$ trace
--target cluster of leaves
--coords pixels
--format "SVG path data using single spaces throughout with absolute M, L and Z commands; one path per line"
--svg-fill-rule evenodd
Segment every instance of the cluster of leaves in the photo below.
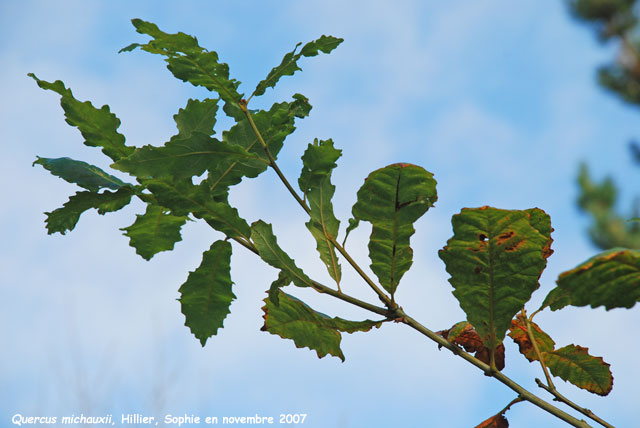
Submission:
M 600 84 L 615 93 L 628 103 L 640 106 L 640 50 L 638 8 L 635 0 L 569 0 L 569 7 L 575 17 L 592 25 L 602 42 L 615 41 L 621 46 L 618 57 L 609 64 L 600 67 L 598 74 Z M 628 220 L 640 216 L 640 207 L 637 199 L 634 203 L 630 215 L 621 215 L 616 211 L 617 189 L 611 178 L 605 178 L 601 183 L 594 183 L 591 179 L 586 164 L 582 164 L 578 178 L 581 193 L 578 202 L 580 209 L 590 215 L 592 222 L 589 233 L 593 243 L 598 247 L 605 250 L 617 247 L 640 248 L 640 224 Z M 633 158 L 640 163 L 640 147 L 632 140 L 629 145 Z
M 293 341 L 297 347 L 313 349 L 320 358 L 329 355 L 345 360 L 340 346 L 341 333 L 366 332 L 390 320 L 408 323 L 406 314 L 395 300 L 396 289 L 414 260 L 410 242 L 416 221 L 438 200 L 434 175 L 418 165 L 395 163 L 370 173 L 359 190 L 344 238 L 363 221 L 371 223 L 372 230 L 368 245 L 371 270 L 377 278 L 377 284 L 354 261 L 339 242 L 340 222 L 334 215 L 332 200 L 335 188 L 330 179 L 341 153 L 331 140 L 314 140 L 303 152 L 298 194 L 277 167 L 276 159 L 287 137 L 295 130 L 295 121 L 308 115 L 311 108 L 306 97 L 296 93 L 291 101 L 274 104 L 269 110 L 249 110 L 244 95 L 238 92 L 240 82 L 229 77 L 229 66 L 219 61 L 217 53 L 200 47 L 194 37 L 182 33 L 167 34 L 151 23 L 134 19 L 135 30 L 152 38 L 148 43 L 128 45 L 123 51 L 139 49 L 164 56 L 169 70 L 181 80 L 217 93 L 219 97 L 191 100 L 174 116 L 178 132 L 162 146 L 130 147 L 118 130 L 121 121 L 105 106 L 99 109 L 90 103 L 77 101 L 61 81 L 48 82 L 31 75 L 41 88 L 59 93 L 67 122 L 80 130 L 87 146 L 99 147 L 112 161 L 111 167 L 135 177 L 135 183 L 125 182 L 95 166 L 68 158 L 38 158 L 35 162 L 59 177 L 83 188 L 60 208 L 45 215 L 48 233 L 72 231 L 83 212 L 94 208 L 101 214 L 121 209 L 137 196 L 147 208 L 131 225 L 122 229 L 137 253 L 148 261 L 158 252 L 171 250 L 181 238 L 180 230 L 190 220 L 202 220 L 224 236 L 204 252 L 201 263 L 178 289 L 186 325 L 203 346 L 222 327 L 234 298 L 230 268 L 232 241 L 255 253 L 278 272 L 265 297 L 263 330 Z M 471 352 L 490 376 L 505 367 L 504 339 L 508 335 L 519 345 L 520 351 L 529 361 L 538 361 L 553 374 L 591 392 L 606 396 L 614 382 L 608 365 L 601 358 L 589 355 L 587 349 L 573 344 L 557 349 L 553 340 L 526 316 L 525 306 L 539 286 L 539 278 L 552 251 L 551 220 L 541 209 L 511 210 L 483 207 L 465 208 L 452 218 L 453 236 L 439 254 L 445 264 L 455 296 L 468 319 L 438 333 L 447 339 L 444 344 Z M 244 179 L 256 177 L 271 167 L 308 215 L 307 228 L 315 239 L 320 259 L 336 284 L 334 289 L 311 279 L 279 245 L 271 224 L 259 220 L 249 224 L 229 202 L 229 190 Z M 579 306 L 632 307 L 640 298 L 640 251 L 620 249 L 597 257 L 561 275 L 542 307 L 557 310 L 568 305 Z M 376 313 L 383 319 L 351 321 L 322 314 L 282 289 L 292 284 L 336 297 Z M 300 48 L 300 43 L 256 87 L 248 99 L 261 95 L 282 77 L 296 73 L 299 59 L 333 51 L 343 40 L 324 35 Z M 381 308 L 354 298 L 341 291 L 342 260 L 353 266 L 386 307 Z M 220 137 L 213 136 L 219 104 L 235 124 Z M 502 412 L 493 419 L 507 422 Z

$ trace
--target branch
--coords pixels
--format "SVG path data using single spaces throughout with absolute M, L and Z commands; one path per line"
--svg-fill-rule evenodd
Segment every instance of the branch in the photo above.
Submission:
M 261 144 L 269 160 L 271 166 L 290 193 L 298 203 L 305 211 L 309 216 L 311 211 L 307 203 L 298 194 L 288 181 L 276 163 L 267 146 L 260 132 L 257 128 L 247 107 L 247 101 L 243 100 L 238 104 L 247 118 L 251 127 Z M 327 236 L 336 249 L 343 255 L 348 262 L 378 296 L 382 303 L 390 309 L 393 309 L 398 306 L 381 290 L 352 258 L 340 244 L 332 236 Z
M 565 397 L 556 390 L 555 387 L 551 387 L 544 384 L 540 379 L 536 378 L 535 380 L 538 386 L 543 389 L 550 393 L 554 396 L 554 400 L 562 402 L 593 420 L 597 422 L 601 425 L 608 428 L 615 428 L 614 426 L 608 423 L 596 415 L 590 410 L 586 408 L 582 407 Z
M 592 428 L 586 421 L 578 419 L 549 403 L 527 390 L 505 375 L 498 371 L 492 370 L 490 366 L 474 357 L 435 333 L 404 313 L 403 309 L 396 309 L 397 318 L 406 324 L 450 351 L 457 356 L 462 358 L 480 369 L 487 375 L 493 377 L 517 393 L 523 399 L 535 405 L 571 425 L 578 428 Z

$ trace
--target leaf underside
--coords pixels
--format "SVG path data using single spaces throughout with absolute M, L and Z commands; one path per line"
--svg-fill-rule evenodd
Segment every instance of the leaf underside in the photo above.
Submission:
M 418 166 L 405 163 L 398 163 L 376 170 L 369 175 L 357 194 L 357 201 L 352 210 L 353 217 L 358 221 L 363 220 L 372 223 L 372 231 L 369 243 L 369 255 L 372 262 L 371 268 L 384 288 L 393 295 L 403 275 L 411 267 L 413 252 L 410 246 L 410 238 L 414 232 L 413 223 L 425 213 L 437 201 L 436 183 L 431 173 Z
M 223 321 L 230 312 L 230 304 L 236 297 L 232 291 L 232 283 L 230 275 L 230 260 L 232 249 L 230 243 L 218 240 L 211 245 L 210 249 L 204 252 L 201 264 L 195 271 L 189 273 L 187 280 L 179 289 L 180 295 L 181 310 L 185 317 L 185 326 L 189 327 L 194 336 L 201 341 L 201 346 L 205 346 L 207 339 L 216 334 L 218 330 L 223 327 Z
M 298 348 L 306 347 L 316 351 L 319 358 L 329 355 L 333 355 L 344 361 L 345 357 L 340 347 L 341 338 L 341 332 L 351 333 L 359 331 L 365 332 L 381 325 L 383 321 L 375 321 L 367 320 L 358 322 L 345 320 L 338 317 L 333 318 L 312 309 L 306 304 L 294 297 L 279 290 L 278 297 L 279 305 L 274 304 L 270 298 L 264 299 L 265 305 L 262 309 L 264 313 L 264 323 L 262 330 L 286 339 L 292 339 Z
M 538 280 L 546 264 L 546 259 L 550 254 L 551 232 L 550 219 L 542 210 L 534 209 L 523 211 L 483 207 L 474 209 L 464 208 L 461 213 L 453 216 L 452 220 L 454 235 L 438 253 L 451 277 L 449 281 L 454 288 L 453 294 L 457 298 L 469 321 L 478 332 L 483 342 L 490 348 L 502 342 L 514 316 L 520 311 L 539 285 Z
M 305 224 L 316 241 L 318 252 L 330 275 L 339 286 L 341 278 L 341 269 L 333 243 L 338 235 L 340 221 L 335 217 L 331 200 L 335 191 L 335 187 L 331 182 L 331 172 L 337 166 L 336 162 L 341 154 L 341 150 L 335 149 L 332 140 L 320 141 L 316 139 L 313 144 L 309 144 L 302 157 L 303 163 L 303 168 L 298 182 L 301 190 L 307 199 L 310 209 L 310 220 Z
M 59 158 L 47 158 L 37 157 L 37 160 L 32 165 L 39 164 L 53 174 L 70 183 L 76 184 L 85 189 L 95 192 L 102 188 L 107 188 L 113 190 L 117 190 L 121 187 L 127 184 L 116 177 L 109 174 L 97 167 L 82 161 L 75 160 L 67 157 Z
M 284 272 L 291 282 L 300 287 L 307 287 L 312 286 L 312 281 L 279 246 L 276 238 L 273 233 L 271 225 L 260 220 L 255 222 L 251 225 L 251 239 L 257 249 L 260 256 L 266 263 Z
M 152 204 L 148 204 L 145 214 L 136 216 L 135 222 L 130 226 L 120 229 L 125 232 L 124 235 L 130 238 L 130 245 L 136 249 L 136 253 L 146 260 L 150 260 L 157 252 L 173 250 L 175 243 L 181 240 L 180 230 L 188 218 L 184 216 L 175 216 L 167 212 L 165 208 Z

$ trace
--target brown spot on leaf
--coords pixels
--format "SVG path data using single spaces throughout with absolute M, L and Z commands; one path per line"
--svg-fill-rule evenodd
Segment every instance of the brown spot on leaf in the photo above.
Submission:
M 474 271 L 476 274 L 480 274 L 483 268 L 481 266 L 477 266 L 474 270 Z
M 500 245 L 506 241 L 511 238 L 515 235 L 515 232 L 513 231 L 509 231 L 502 234 L 497 237 L 497 241 L 498 245 Z
M 478 235 L 478 239 L 483 242 L 487 240 L 487 236 L 486 235 L 481 233 L 481 234 Z

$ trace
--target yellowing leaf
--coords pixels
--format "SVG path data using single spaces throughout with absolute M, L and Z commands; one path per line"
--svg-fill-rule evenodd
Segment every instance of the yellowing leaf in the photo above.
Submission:
M 610 370 L 610 365 L 603 361 L 602 357 L 594 357 L 588 354 L 588 348 L 581 347 L 576 345 L 568 345 L 568 346 L 549 352 L 544 353 L 544 359 L 547 366 L 553 375 L 558 377 L 590 392 L 603 396 L 607 395 L 612 390 L 613 384 L 613 376 Z

